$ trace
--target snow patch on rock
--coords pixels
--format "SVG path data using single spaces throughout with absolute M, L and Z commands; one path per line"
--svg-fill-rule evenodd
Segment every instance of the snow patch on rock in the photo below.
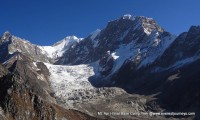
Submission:
M 130 14 L 126 14 L 122 16 L 122 20 L 123 19 L 135 20 L 135 16 L 133 16 Z
M 98 29 L 96 30 L 90 34 L 91 36 L 90 37 L 92 40 L 96 38 L 101 31 L 102 30 Z

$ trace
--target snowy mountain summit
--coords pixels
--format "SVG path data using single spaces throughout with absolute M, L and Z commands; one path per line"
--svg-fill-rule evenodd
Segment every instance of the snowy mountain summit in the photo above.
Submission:
M 60 57 L 62 56 L 64 52 L 65 52 L 70 48 L 72 48 L 76 46 L 76 44 L 77 44 L 82 40 L 84 39 L 82 38 L 78 38 L 75 36 L 67 36 L 67 37 L 60 41 L 56 43 L 51 46 L 40 46 L 40 47 L 43 51 L 45 53 L 49 56 L 48 57 L 55 59 L 55 58 Z
M 124 19 L 135 20 L 135 16 L 134 16 L 130 14 L 126 14 L 121 17 Z

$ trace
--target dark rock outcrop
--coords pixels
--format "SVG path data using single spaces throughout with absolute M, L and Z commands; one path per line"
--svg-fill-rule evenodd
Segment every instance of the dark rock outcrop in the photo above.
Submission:
M 8 71 L 1 63 L 0 65 L 0 78 L 7 74 L 8 72 Z

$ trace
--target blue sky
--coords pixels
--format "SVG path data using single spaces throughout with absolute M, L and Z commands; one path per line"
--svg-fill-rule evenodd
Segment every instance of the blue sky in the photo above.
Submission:
M 159 25 L 168 31 L 172 33 L 177 34 L 188 30 L 191 25 L 200 25 L 200 0 L 56 0 L 1 0 L 0 4 L 0 33 L 2 34 L 7 30 L 13 34 L 22 38 L 24 38 L 36 44 L 45 45 L 50 45 L 60 40 L 69 35 L 74 35 L 78 37 L 85 37 L 93 31 L 97 29 L 101 29 L 105 27 L 108 21 L 118 18 L 124 14 L 130 14 L 138 16 L 145 16 L 153 18 L 157 21 Z

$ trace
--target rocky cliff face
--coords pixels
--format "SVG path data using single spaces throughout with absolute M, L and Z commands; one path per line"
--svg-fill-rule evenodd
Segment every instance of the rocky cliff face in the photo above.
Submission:
M 12 35 L 8 32 L 5 32 L 1 38 L 0 41 L 0 62 L 2 63 L 6 61 L 7 60 L 9 59 L 7 58 L 11 56 L 16 53 L 14 52 L 19 52 L 25 54 L 23 55 L 28 56 L 36 61 L 48 62 L 52 62 L 52 60 L 46 56 L 38 46 L 33 44 L 28 41 Z
M 2 77 L 8 73 L 8 70 L 6 69 L 0 64 L 0 77 Z

